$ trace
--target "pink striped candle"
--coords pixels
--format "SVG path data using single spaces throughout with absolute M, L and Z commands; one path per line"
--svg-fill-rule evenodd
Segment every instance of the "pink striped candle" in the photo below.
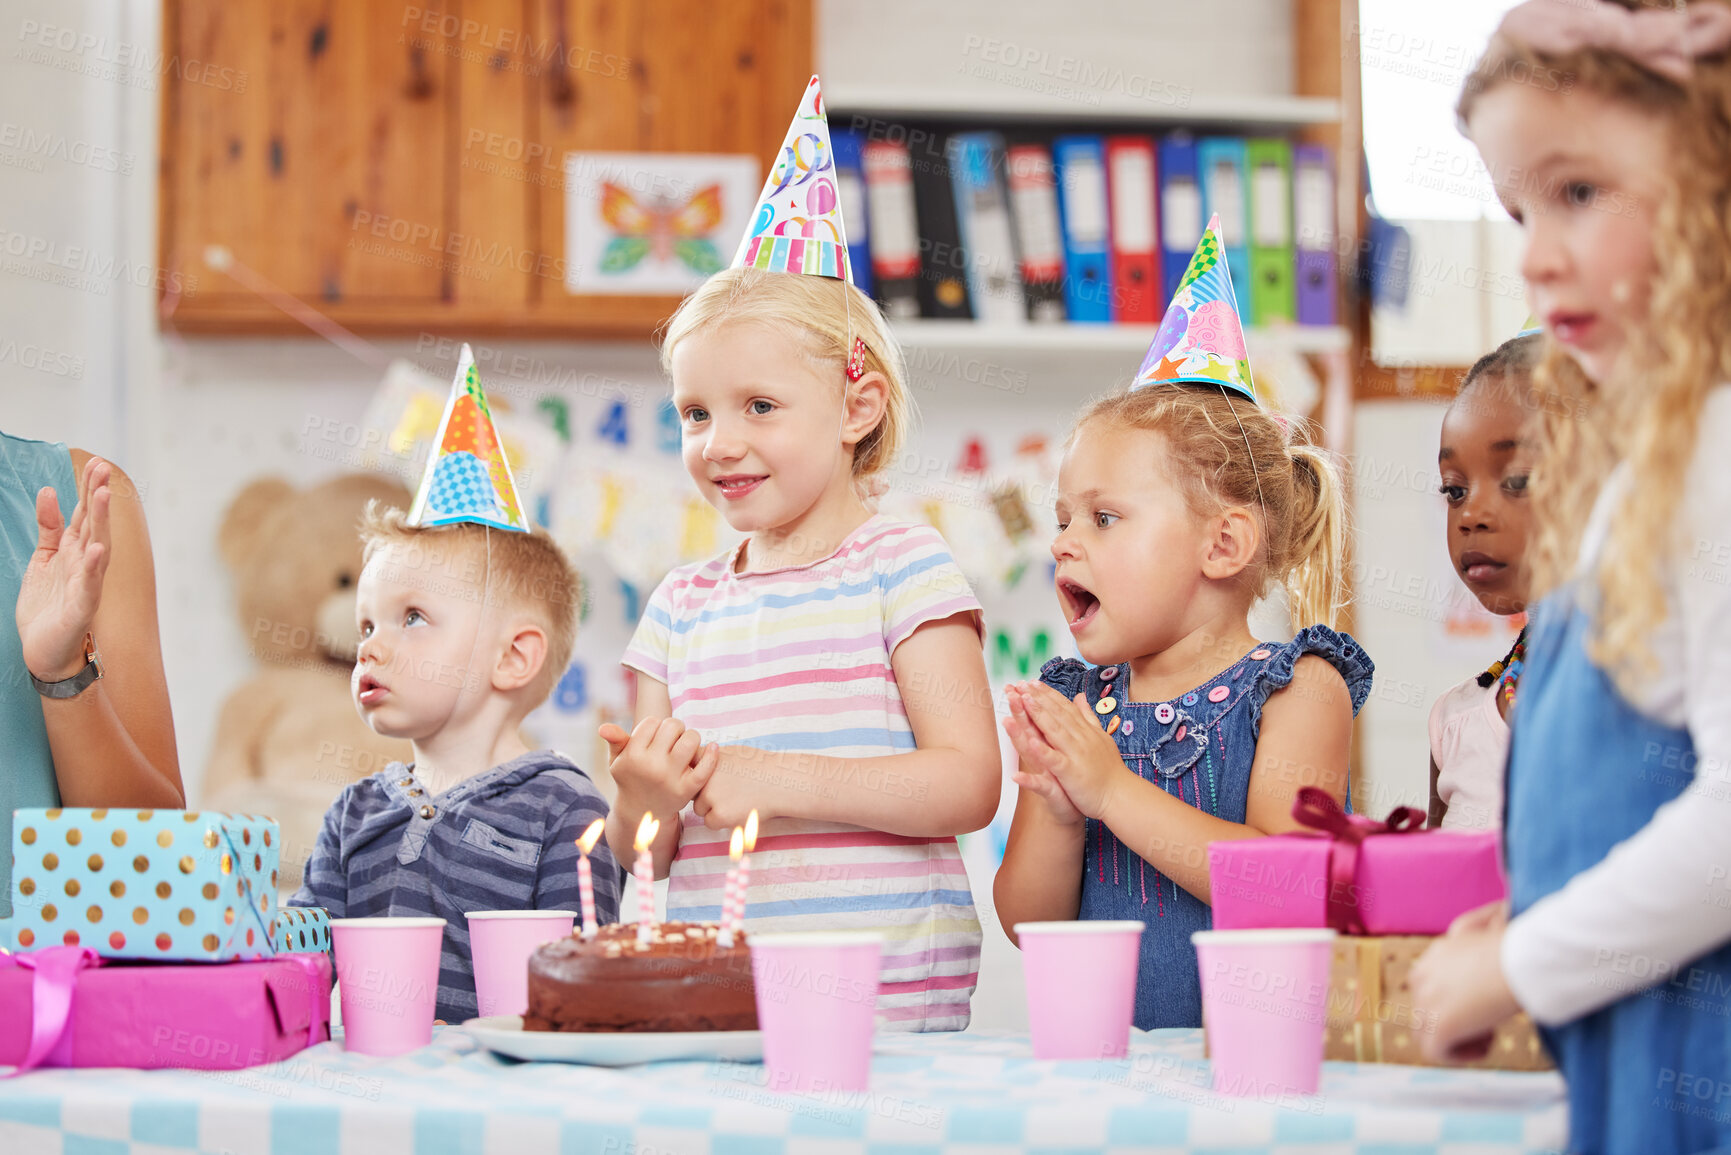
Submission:
M 582 927 L 581 934 L 584 939 L 593 938 L 598 932 L 598 923 L 593 891 L 592 870 L 589 857 L 605 828 L 605 819 L 595 819 L 577 841 L 580 856 L 578 870 Z
M 732 927 L 735 935 L 743 934 L 743 921 L 747 900 L 750 866 L 750 854 L 755 848 L 759 823 L 757 810 L 753 809 L 749 814 L 743 832 L 743 851 L 739 859 Z
M 736 826 L 731 836 L 729 850 L 730 864 L 725 881 L 719 932 L 717 936 L 717 945 L 724 949 L 732 947 L 734 938 L 733 931 L 734 916 L 741 898 L 739 883 L 739 865 L 743 852 L 744 831 Z
M 647 811 L 641 820 L 634 843 L 637 854 L 634 871 L 639 901 L 637 941 L 640 946 L 647 946 L 651 940 L 655 918 L 652 844 L 659 830 L 659 823 Z

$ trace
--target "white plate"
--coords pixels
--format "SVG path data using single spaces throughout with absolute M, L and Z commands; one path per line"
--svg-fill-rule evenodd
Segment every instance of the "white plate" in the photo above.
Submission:
M 488 1050 L 522 1060 L 564 1062 L 614 1067 L 673 1060 L 717 1060 L 762 1061 L 762 1040 L 760 1031 L 698 1032 L 578 1032 L 524 1031 L 520 1015 L 477 1017 L 462 1024 Z

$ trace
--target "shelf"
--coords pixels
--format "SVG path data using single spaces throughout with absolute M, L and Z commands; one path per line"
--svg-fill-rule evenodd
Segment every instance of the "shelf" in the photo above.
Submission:
M 1152 343 L 1159 326 L 1143 324 L 1106 324 L 1052 323 L 1015 326 L 964 321 L 919 320 L 893 323 L 892 329 L 905 348 L 947 352 L 992 350 L 1006 353 L 1123 355 L 1138 359 Z M 1258 352 L 1288 351 L 1308 355 L 1348 350 L 1351 335 L 1344 326 L 1287 326 L 1247 329 L 1245 339 L 1253 359 Z
M 1073 91 L 1063 95 L 1008 88 L 985 91 L 839 85 L 826 88 L 824 95 L 833 126 L 847 127 L 849 114 L 900 120 L 965 120 L 996 123 L 1083 123 L 1096 122 L 1288 127 L 1339 123 L 1342 114 L 1340 100 L 1324 97 L 1245 97 L 1189 95 L 1179 100 L 1144 99 L 1120 93 Z

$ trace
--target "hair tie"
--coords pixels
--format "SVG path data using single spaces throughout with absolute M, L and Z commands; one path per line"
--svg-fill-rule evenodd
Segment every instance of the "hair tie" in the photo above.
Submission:
M 851 382 L 858 381 L 865 373 L 865 363 L 867 348 L 862 338 L 856 337 L 847 362 L 846 371 L 847 380 Z
M 1711 1 L 1669 9 L 1629 9 L 1608 0 L 1528 0 L 1507 12 L 1496 33 L 1546 55 L 1561 55 L 1589 48 L 1618 53 L 1643 68 L 1684 85 L 1689 80 L 1695 58 L 1716 55 L 1731 48 L 1731 7 Z

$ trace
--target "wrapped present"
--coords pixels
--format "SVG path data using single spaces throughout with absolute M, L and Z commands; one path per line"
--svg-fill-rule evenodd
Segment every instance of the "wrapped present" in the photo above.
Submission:
M 1262 838 L 1210 843 L 1209 856 L 1213 924 L 1216 929 L 1330 927 L 1349 935 L 1441 934 L 1459 914 L 1508 896 L 1500 861 L 1499 835 L 1495 832 L 1422 830 L 1422 814 L 1400 806 L 1383 822 L 1344 813 L 1327 793 L 1306 786 L 1293 807 L 1294 817 L 1314 831 Z
M 285 1059 L 330 1037 L 331 963 L 323 954 L 297 954 L 218 966 L 106 961 L 85 947 L 56 946 L 18 955 L 0 956 L 0 1062 L 25 1070 L 35 1067 L 102 1067 L 231 1070 Z
M 1335 941 L 1328 995 L 1324 1059 L 1431 1066 L 1420 1052 L 1420 1041 L 1427 1024 L 1424 1012 L 1413 1007 L 1408 980 L 1411 967 L 1434 938 L 1430 936 L 1391 936 L 1383 937 L 1339 937 Z M 1446 1065 L 1528 1071 L 1550 1070 L 1553 1066 L 1532 1021 L 1522 1013 L 1498 1026 L 1484 1057 Z
M 90 947 L 106 958 L 169 961 L 223 961 L 273 955 L 270 931 L 276 916 L 276 890 L 280 835 L 274 820 L 202 810 L 17 809 L 13 825 L 13 942 L 21 951 L 59 944 Z
M 328 953 L 331 948 L 330 919 L 325 909 L 313 907 L 287 907 L 277 910 L 271 941 L 277 953 Z

